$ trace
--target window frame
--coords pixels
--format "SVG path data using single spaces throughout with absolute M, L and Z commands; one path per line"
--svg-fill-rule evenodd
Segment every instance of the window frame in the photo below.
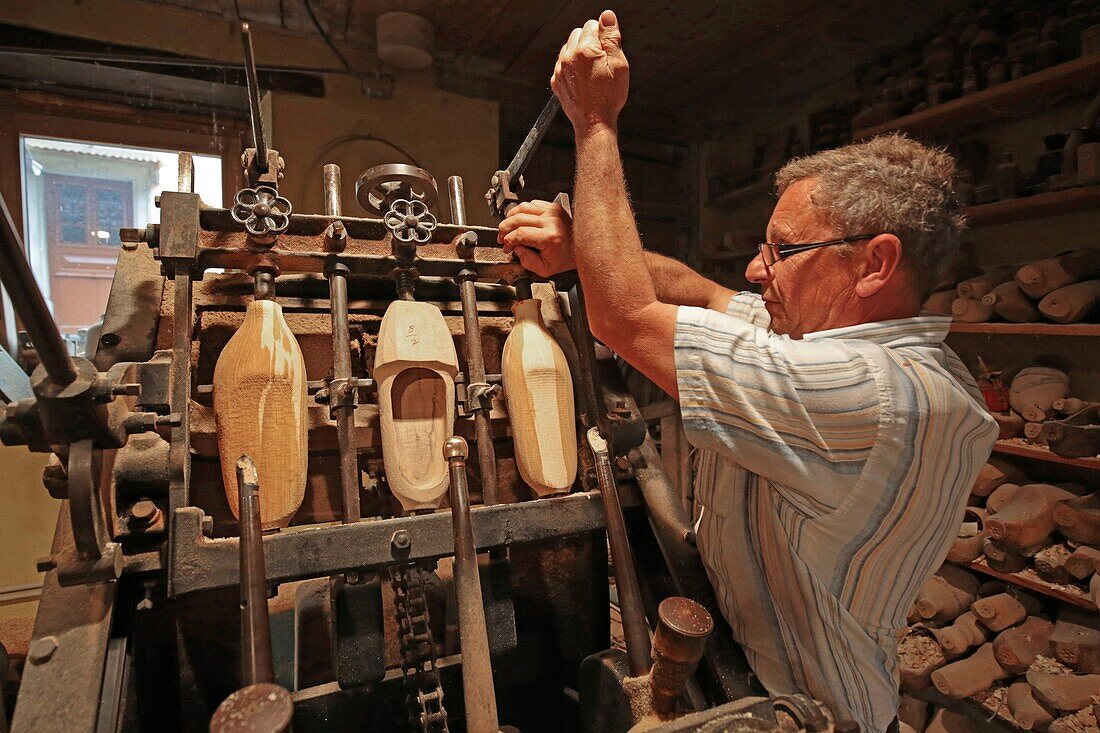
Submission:
M 222 162 L 223 207 L 244 184 L 240 158 L 249 122 L 220 114 L 214 119 L 153 110 L 139 110 L 128 106 L 28 91 L 1 91 L 0 96 L 0 188 L 20 235 L 24 232 L 23 172 L 21 142 L 23 136 L 54 138 L 84 142 L 168 150 L 182 150 L 220 157 Z M 18 324 L 6 295 L 0 290 L 0 345 L 14 353 L 15 335 Z

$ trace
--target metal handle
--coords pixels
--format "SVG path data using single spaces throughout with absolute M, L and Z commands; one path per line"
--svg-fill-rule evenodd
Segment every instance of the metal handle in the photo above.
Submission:
M 14 307 L 31 337 L 41 362 L 50 378 L 55 384 L 63 386 L 73 383 L 77 376 L 66 347 L 26 258 L 23 243 L 4 200 L 0 194 L 0 211 L 2 218 L 0 225 L 0 280 L 11 298 Z
M 450 498 L 455 549 L 454 580 L 459 617 L 463 686 L 467 728 L 470 733 L 495 733 L 499 730 L 489 646 L 476 552 L 473 537 L 466 473 L 467 444 L 461 437 L 455 436 L 446 440 L 444 454 L 449 464 L 450 480 Z
M 261 530 L 258 477 L 255 465 L 250 456 L 242 455 L 236 465 L 239 505 L 240 538 L 239 542 L 240 578 L 242 687 L 259 683 L 269 683 L 275 681 L 267 601 L 267 587 Z
M 261 111 L 257 72 L 252 43 L 250 25 L 246 22 L 241 22 L 240 29 L 245 59 L 246 80 L 248 91 L 252 131 L 256 153 L 254 164 L 257 170 L 262 174 L 268 173 L 268 158 Z
M 596 426 L 587 432 L 587 439 L 594 456 L 597 477 L 604 508 L 606 529 L 611 552 L 623 624 L 629 666 L 632 677 L 644 675 L 650 668 L 650 639 L 635 568 L 610 459 L 609 446 Z

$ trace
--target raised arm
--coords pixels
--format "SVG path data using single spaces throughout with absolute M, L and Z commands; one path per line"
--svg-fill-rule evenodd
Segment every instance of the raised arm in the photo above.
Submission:
M 594 335 L 675 398 L 677 391 L 673 346 L 677 306 L 660 302 L 646 262 L 626 190 L 618 148 L 617 117 L 626 100 L 629 84 L 629 68 L 621 47 L 621 36 L 614 12 L 604 11 L 598 20 L 591 20 L 573 31 L 561 51 L 550 83 L 575 129 L 577 166 L 573 211 L 574 255 L 586 298 L 589 323 Z

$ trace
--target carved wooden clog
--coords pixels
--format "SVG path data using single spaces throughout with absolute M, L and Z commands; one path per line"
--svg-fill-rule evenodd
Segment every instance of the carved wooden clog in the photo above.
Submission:
M 255 463 L 259 479 L 261 527 L 267 529 L 286 526 L 301 504 L 305 493 L 307 464 L 306 369 L 301 349 L 283 317 L 281 307 L 272 299 L 249 302 L 243 323 L 221 352 L 213 376 L 213 401 L 223 482 L 233 516 L 239 516 L 236 464 L 241 455 L 248 454 Z
M 387 309 L 380 326 L 374 365 L 374 378 L 378 388 L 379 412 L 384 464 L 389 487 L 407 512 L 438 507 L 449 486 L 448 466 L 443 453 L 444 442 L 453 435 L 455 407 L 454 400 L 454 380 L 459 368 L 453 340 L 440 311 L 433 304 L 410 301 L 394 301 Z
M 1032 298 L 1038 299 L 1058 289 L 1083 280 L 1100 276 L 1100 249 L 1085 249 L 1063 253 L 1052 258 L 1037 261 L 1023 266 L 1016 272 L 1015 280 L 1022 291 Z

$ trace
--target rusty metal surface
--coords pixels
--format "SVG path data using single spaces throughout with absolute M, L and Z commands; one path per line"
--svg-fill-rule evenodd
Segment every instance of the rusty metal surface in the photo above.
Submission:
M 67 587 L 59 586 L 56 569 L 45 576 L 27 664 L 24 668 L 19 698 L 12 724 L 12 733 L 68 733 L 96 730 L 112 614 L 116 593 L 116 582 L 92 583 Z M 67 502 L 62 502 L 51 552 L 58 563 L 75 556 Z
M 650 677 L 650 685 L 654 708 L 659 713 L 670 713 L 675 709 L 677 701 L 684 692 L 688 680 L 694 673 L 703 652 L 708 637 L 714 628 L 712 618 L 705 608 L 690 599 L 682 597 L 669 597 L 662 601 L 658 608 L 658 622 L 653 641 L 653 665 Z
M 141 362 L 149 360 L 153 355 L 161 301 L 165 283 L 160 266 L 147 243 L 124 243 L 120 251 L 106 307 L 100 338 L 95 346 L 93 360 L 98 370 L 105 371 L 118 362 Z
M 268 581 L 275 582 L 337 574 L 359 568 L 381 567 L 397 561 L 414 561 L 435 559 L 454 554 L 450 512 L 440 512 L 388 520 L 366 520 L 348 525 L 309 528 L 265 536 L 264 541 Z M 597 492 L 586 492 L 532 502 L 475 507 L 471 510 L 475 547 L 480 551 L 495 547 L 562 538 L 603 528 L 603 510 Z M 208 540 L 202 534 L 203 511 L 192 506 L 176 510 L 173 521 L 175 528 L 169 549 L 172 564 L 170 581 L 175 594 L 232 586 L 239 581 L 237 540 L 231 538 Z M 411 538 L 411 545 L 397 556 L 391 544 L 392 535 L 399 529 L 405 530 Z
M 289 730 L 293 715 L 293 700 L 290 693 L 278 685 L 271 683 L 261 683 L 247 686 L 233 693 L 219 706 L 210 722 L 210 733 L 282 733 Z

